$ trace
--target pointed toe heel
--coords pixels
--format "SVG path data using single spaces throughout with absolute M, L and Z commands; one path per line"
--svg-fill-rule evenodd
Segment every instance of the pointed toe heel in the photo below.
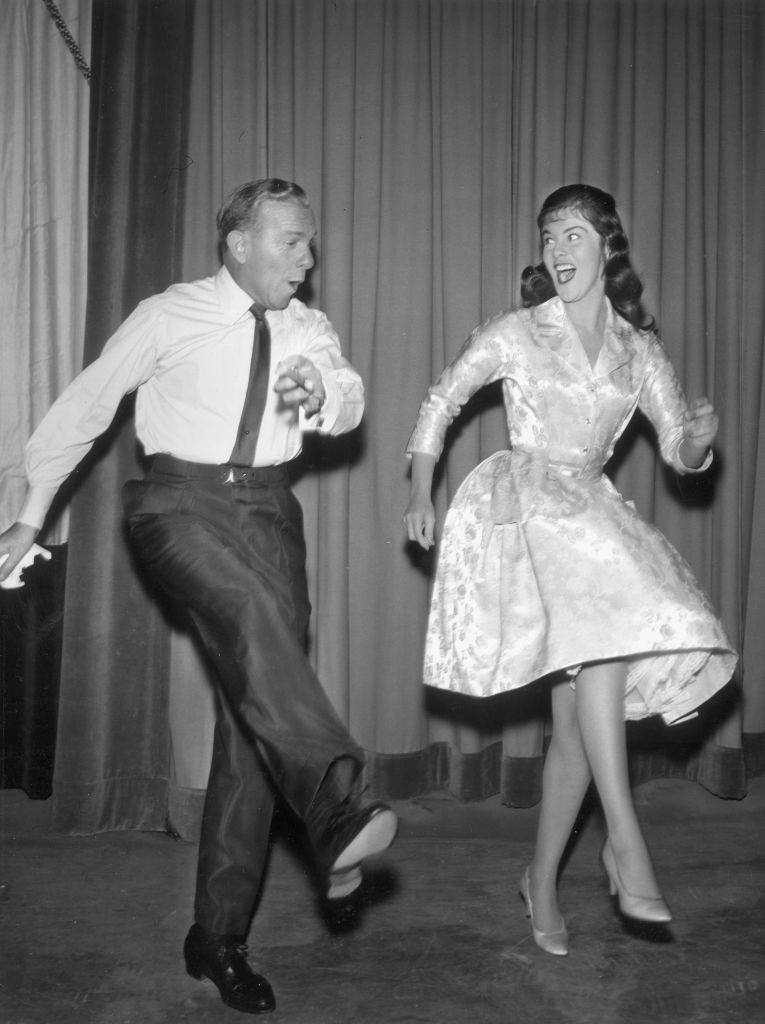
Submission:
M 535 942 L 543 951 L 555 956 L 568 956 L 568 933 L 564 923 L 562 928 L 553 932 L 545 932 L 538 929 L 534 924 L 533 907 L 530 892 L 528 867 L 519 882 L 519 894 L 525 906 L 527 919 L 531 922 L 532 935 Z
M 621 879 L 617 863 L 609 842 L 606 840 L 601 851 L 601 861 L 607 877 L 609 888 L 609 895 L 617 897 L 619 909 L 627 917 L 647 923 L 665 924 L 672 922 L 672 915 L 662 896 L 654 897 L 639 896 L 629 892 Z

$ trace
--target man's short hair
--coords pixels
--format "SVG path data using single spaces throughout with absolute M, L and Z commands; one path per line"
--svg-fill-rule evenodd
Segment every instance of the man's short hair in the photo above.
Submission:
M 309 200 L 303 189 L 295 183 L 278 178 L 265 178 L 243 184 L 230 193 L 218 213 L 216 220 L 219 241 L 222 249 L 225 249 L 227 236 L 233 230 L 240 230 L 252 227 L 257 223 L 259 209 L 265 200 L 296 200 L 305 206 L 309 206 Z

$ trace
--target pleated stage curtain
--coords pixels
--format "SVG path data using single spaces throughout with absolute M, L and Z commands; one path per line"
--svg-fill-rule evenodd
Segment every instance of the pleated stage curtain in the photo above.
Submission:
M 216 269 L 214 215 L 228 189 L 266 174 L 298 180 L 311 196 L 320 224 L 312 301 L 327 312 L 367 385 L 368 405 L 362 429 L 339 442 L 311 442 L 297 490 L 305 509 L 313 614 L 312 656 L 332 700 L 369 755 L 368 778 L 374 792 L 403 798 L 444 786 L 465 800 L 500 792 L 508 805 L 530 805 L 539 800 L 548 703 L 542 686 L 484 702 L 423 690 L 421 658 L 434 560 L 408 547 L 400 521 L 409 493 L 404 448 L 425 389 L 480 320 L 518 301 L 520 271 L 539 254 L 534 218 L 543 196 L 562 183 L 583 180 L 615 193 L 664 341 L 690 394 L 709 393 L 722 417 L 715 472 L 704 482 L 678 482 L 657 462 L 653 440 L 639 425 L 619 450 L 614 481 L 690 560 L 743 653 L 742 669 L 733 684 L 692 723 L 669 731 L 651 721 L 629 729 L 635 780 L 668 774 L 698 781 L 721 796 L 742 797 L 748 772 L 761 772 L 765 711 L 763 669 L 765 437 L 763 433 L 763 128 L 765 16 L 753 0 L 472 0 L 214 1 L 122 5 L 96 1 L 93 27 L 94 73 L 92 224 L 87 343 L 91 358 L 136 300 L 174 280 L 194 278 Z M 137 468 L 128 423 L 94 466 L 73 510 L 55 796 L 58 827 L 70 831 L 170 825 L 185 836 L 195 834 L 209 759 L 212 713 L 209 684 L 189 638 L 173 629 L 133 573 L 119 518 L 119 482 Z M 435 493 L 440 517 L 467 471 L 507 442 L 497 390 L 473 400 L 450 439 Z
M 120 493 L 123 482 L 143 473 L 127 398 L 114 423 L 77 470 L 71 513 L 57 744 L 53 787 L 54 817 L 59 829 L 78 833 L 121 828 L 163 829 L 166 823 L 170 741 L 167 723 L 169 632 L 162 610 L 147 592 L 132 563 L 121 516 Z M 126 4 L 116 0 L 94 0 L 92 20 L 88 301 L 85 337 L 85 363 L 93 361 L 112 332 L 143 297 L 164 289 L 179 277 L 182 242 L 183 168 L 178 162 L 185 149 L 189 64 L 188 55 L 193 3 L 168 0 Z
M 3 176 L 0 263 L 0 532 L 14 523 L 25 494 L 23 450 L 29 436 L 56 397 L 81 368 L 86 294 L 86 238 L 89 86 L 41 0 L 20 0 L 0 6 L 0 162 Z M 59 0 L 58 9 L 81 53 L 89 54 L 90 0 Z M 45 543 L 60 544 L 66 540 L 67 516 L 60 508 L 42 538 Z
M 0 5 L 0 165 L 3 171 L 0 228 L 0 532 L 15 521 L 25 493 L 23 454 L 25 442 L 54 399 L 81 367 L 86 295 L 87 261 L 86 231 L 88 194 L 88 83 L 42 0 L 18 0 Z M 66 495 L 62 495 L 49 517 L 40 539 L 53 554 L 52 560 L 27 571 L 27 584 L 23 589 L 0 590 L 0 787 L 22 789 L 33 798 L 50 796 L 56 731 L 67 528 Z M 82 60 L 88 60 L 90 34 L 90 0 L 59 0 L 58 11 Z

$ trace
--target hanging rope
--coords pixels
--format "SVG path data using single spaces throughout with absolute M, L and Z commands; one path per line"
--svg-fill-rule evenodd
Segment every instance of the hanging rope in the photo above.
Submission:
M 81 72 L 86 80 L 90 80 L 91 76 L 91 71 L 81 52 L 77 43 L 69 31 L 67 26 L 61 14 L 53 0 L 42 0 L 72 55 L 78 68 Z

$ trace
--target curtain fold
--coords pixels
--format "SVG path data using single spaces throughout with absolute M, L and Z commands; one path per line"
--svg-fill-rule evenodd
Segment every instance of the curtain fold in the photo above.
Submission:
M 26 441 L 54 399 L 80 369 L 86 297 L 88 154 L 88 86 L 41 0 L 20 0 L 0 6 L 0 164 L 3 182 L 0 222 L 0 307 L 3 313 L 0 329 L 0 531 L 14 522 L 25 496 L 23 452 Z M 84 55 L 89 49 L 91 0 L 59 0 L 59 11 Z M 58 545 L 66 540 L 68 517 L 58 504 L 58 519 L 53 517 L 40 542 Z
M 763 8 L 754 0 L 325 0 L 199 0 L 191 6 L 168 5 L 184 23 L 159 70 L 148 65 L 152 26 L 141 20 L 141 75 L 128 73 L 119 101 L 100 112 L 128 148 L 133 169 L 109 188 L 110 160 L 96 178 L 95 209 L 153 244 L 102 255 L 116 300 L 92 278 L 88 337 L 99 346 L 133 301 L 168 282 L 207 274 L 216 266 L 214 215 L 228 189 L 266 173 L 299 181 L 309 193 L 319 221 L 317 263 L 306 298 L 326 311 L 367 385 L 368 409 L 360 431 L 336 442 L 311 441 L 297 489 L 305 511 L 313 621 L 311 653 L 330 697 L 370 756 L 369 779 L 375 792 L 402 797 L 445 786 L 464 799 L 500 792 L 509 805 L 531 805 L 539 799 L 548 700 L 541 686 L 482 702 L 422 689 L 421 659 L 434 557 L 410 550 L 400 522 L 409 491 L 404 448 L 426 388 L 480 320 L 518 302 L 520 271 L 539 256 L 535 215 L 543 196 L 565 181 L 586 180 L 615 194 L 665 344 L 691 396 L 710 393 L 722 417 L 717 462 L 708 481 L 678 481 L 658 463 L 650 431 L 638 423 L 619 447 L 613 469 L 616 485 L 682 551 L 709 592 L 744 660 L 739 679 L 694 722 L 671 731 L 651 721 L 629 729 L 635 780 L 666 774 L 693 779 L 722 796 L 742 796 L 746 769 L 758 770 L 765 712 L 762 682 L 763 542 L 763 213 Z M 70 752 L 84 729 L 98 731 L 119 715 L 121 732 L 88 760 L 92 789 L 125 771 L 110 746 L 147 753 L 135 776 L 157 802 L 155 824 L 169 804 L 175 829 L 192 835 L 207 768 L 212 714 L 208 682 L 190 641 L 151 610 L 122 553 L 110 568 L 107 586 L 84 538 L 106 549 L 122 539 L 115 496 L 133 451 L 102 460 L 103 481 L 81 492 L 82 542 L 70 555 L 68 686 L 100 691 L 101 709 L 88 704 L 61 717 L 60 747 Z M 450 435 L 434 493 L 439 518 L 467 472 L 506 442 L 498 391 L 491 388 L 471 402 Z M 149 229 L 143 191 L 155 181 L 134 113 L 140 82 L 154 75 L 176 76 L 175 100 L 146 112 L 159 166 L 185 170 L 166 176 L 179 220 Z M 64 754 L 56 780 L 70 829 L 107 821 L 105 808 L 91 819 L 76 810 L 75 769 Z M 103 103 L 118 89 L 110 55 L 127 47 L 125 34 L 103 32 Z M 82 640 L 84 625 L 112 654 L 91 665 Z M 145 821 L 128 799 L 109 820 Z M 118 623 L 108 621 L 116 591 L 129 585 Z M 131 686 L 130 708 L 102 706 Z M 134 646 L 117 667 L 127 636 Z M 163 273 L 146 274 L 143 256 Z
M 86 82 L 41 0 L 21 0 L 0 5 L 0 164 L 3 186 L 0 202 L 0 456 L 0 532 L 17 518 L 25 493 L 23 452 L 26 440 L 60 390 L 74 377 L 81 363 L 86 294 L 89 90 Z M 0 590 L 0 786 L 21 788 L 32 798 L 50 796 L 56 730 L 63 589 L 68 519 L 64 495 L 55 505 L 40 538 L 54 556 L 26 571 L 24 589 Z M 59 12 L 86 59 L 90 40 L 90 0 L 59 0 Z
M 53 791 L 54 821 L 58 830 L 78 833 L 126 827 L 161 829 L 166 825 L 169 753 L 167 670 L 169 659 L 168 627 L 162 611 L 137 575 L 129 553 L 120 508 L 120 489 L 125 480 L 142 473 L 127 399 L 112 426 L 75 473 L 66 590 L 57 748 Z M 127 5 L 117 0 L 94 0 L 92 42 L 89 251 L 85 362 L 93 361 L 112 332 L 143 297 L 163 289 L 178 278 L 182 225 L 185 111 L 189 72 L 188 41 L 192 4 L 169 0 Z
M 762 186 L 743 187 L 745 183 L 765 181 L 765 72 L 761 55 L 765 52 L 765 20 L 761 5 L 747 4 L 741 26 L 743 56 L 740 71 L 742 98 L 741 112 L 745 127 L 741 142 L 743 156 L 741 237 L 741 271 L 734 283 L 739 292 L 742 312 L 741 327 L 740 400 L 728 418 L 737 417 L 740 442 L 740 491 L 741 545 L 739 555 L 741 570 L 740 606 L 743 658 L 743 733 L 748 772 L 753 775 L 765 774 L 765 577 L 765 310 L 763 271 L 765 265 L 765 191 Z

